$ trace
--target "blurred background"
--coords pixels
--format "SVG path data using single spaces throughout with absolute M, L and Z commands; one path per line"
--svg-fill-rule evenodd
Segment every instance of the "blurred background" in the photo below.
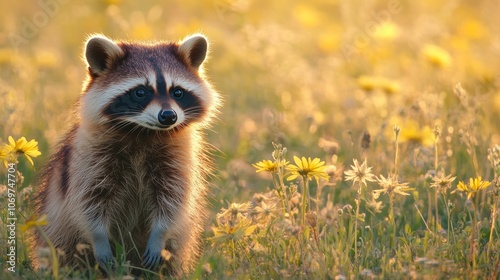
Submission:
M 201 32 L 209 36 L 211 49 L 209 61 L 205 64 L 208 76 L 225 100 L 219 120 L 208 133 L 209 142 L 215 147 L 216 174 L 212 180 L 212 210 L 216 211 L 228 201 L 244 201 L 254 193 L 270 187 L 269 176 L 257 174 L 251 164 L 264 159 L 271 159 L 272 141 L 287 146 L 290 155 L 318 157 L 336 166 L 339 177 L 343 167 L 365 154 L 377 175 L 391 168 L 394 146 L 393 125 L 401 126 L 401 173 L 409 181 L 416 180 L 433 167 L 432 150 L 436 125 L 442 132 L 441 166 L 462 180 L 479 173 L 488 178 L 487 148 L 500 141 L 500 5 L 498 1 L 436 0 L 412 1 L 351 0 L 277 1 L 251 0 L 170 1 L 80 0 L 38 0 L 34 1 L 1 1 L 0 50 L 0 140 L 6 142 L 9 135 L 38 140 L 43 155 L 35 159 L 35 170 L 21 161 L 28 184 L 50 154 L 50 150 L 71 123 L 72 106 L 78 99 L 86 70 L 82 59 L 83 43 L 90 34 L 101 33 L 114 39 L 133 40 L 179 40 L 192 33 Z M 351 183 L 340 183 L 336 191 L 336 202 L 354 195 L 345 191 Z M 361 139 L 364 132 L 371 136 L 367 146 L 361 146 Z

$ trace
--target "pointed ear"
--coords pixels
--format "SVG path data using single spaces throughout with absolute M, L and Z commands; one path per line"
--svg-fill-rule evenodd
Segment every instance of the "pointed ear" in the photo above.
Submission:
M 180 54 L 184 57 L 191 66 L 198 70 L 201 65 L 204 61 L 207 55 L 208 49 L 208 41 L 206 37 L 200 34 L 196 34 L 186 38 L 181 42 L 179 46 L 179 50 Z
M 99 75 L 110 69 L 116 61 L 120 60 L 124 56 L 124 52 L 116 43 L 102 35 L 95 35 L 90 38 L 87 42 L 85 48 L 85 58 L 90 69 L 93 74 Z

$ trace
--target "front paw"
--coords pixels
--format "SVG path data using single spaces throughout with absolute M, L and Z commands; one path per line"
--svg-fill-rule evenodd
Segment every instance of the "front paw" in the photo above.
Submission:
M 101 223 L 96 223 L 96 224 L 92 232 L 92 243 L 95 257 L 100 267 L 101 268 L 106 270 L 114 268 L 114 260 L 111 248 L 108 237 L 108 234 L 105 226 Z
M 165 227 L 161 227 L 162 223 L 156 223 L 151 232 L 147 243 L 145 252 L 143 256 L 143 261 L 142 263 L 145 268 L 149 269 L 153 269 L 157 267 L 157 266 L 165 261 L 161 254 L 162 251 L 165 247 L 165 237 L 166 231 Z
M 147 269 L 153 269 L 165 261 L 161 253 L 161 251 L 154 250 L 147 248 L 142 258 L 143 260 L 142 265 Z
M 111 251 L 107 252 L 99 252 L 99 250 L 96 250 L 96 259 L 98 264 L 100 268 L 105 270 L 106 271 L 113 270 L 115 267 L 115 261 Z

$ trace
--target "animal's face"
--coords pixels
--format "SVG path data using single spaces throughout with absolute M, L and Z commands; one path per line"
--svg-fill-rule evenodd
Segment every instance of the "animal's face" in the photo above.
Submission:
M 189 38 L 179 44 L 171 43 L 140 44 L 116 43 L 104 37 L 99 36 L 91 38 L 87 43 L 85 55 L 89 68 L 89 79 L 83 99 L 82 114 L 82 121 L 94 124 L 109 125 L 114 128 L 131 124 L 141 128 L 156 130 L 169 130 L 175 128 L 180 128 L 193 122 L 200 121 L 215 104 L 216 98 L 213 91 L 200 75 L 200 67 L 205 59 L 208 45 L 205 37 L 198 35 Z

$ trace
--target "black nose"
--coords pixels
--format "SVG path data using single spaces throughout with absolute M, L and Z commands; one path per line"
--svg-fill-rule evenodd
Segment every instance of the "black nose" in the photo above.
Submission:
M 158 121 L 163 125 L 174 125 L 177 120 L 177 115 L 175 112 L 175 111 L 169 109 L 167 110 L 161 110 L 158 115 Z

